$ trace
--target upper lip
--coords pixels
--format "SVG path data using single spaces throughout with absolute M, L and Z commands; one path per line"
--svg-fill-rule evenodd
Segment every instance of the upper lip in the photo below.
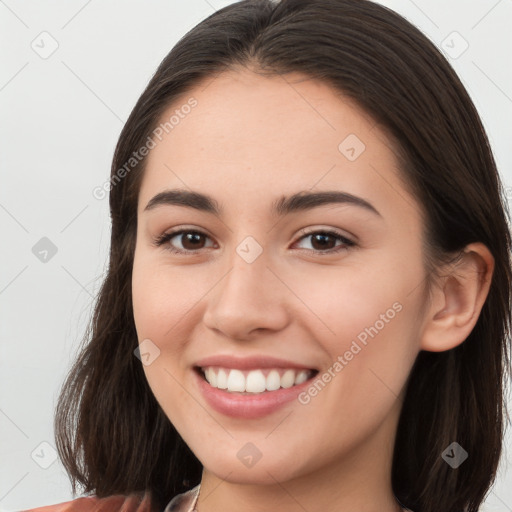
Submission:
M 225 368 L 234 369 L 247 370 L 263 368 L 287 368 L 311 370 L 317 370 L 311 366 L 266 355 L 257 355 L 249 357 L 236 357 L 232 355 L 220 355 L 220 354 L 201 359 L 194 364 L 197 366 L 203 368 L 212 366 L 216 366 Z

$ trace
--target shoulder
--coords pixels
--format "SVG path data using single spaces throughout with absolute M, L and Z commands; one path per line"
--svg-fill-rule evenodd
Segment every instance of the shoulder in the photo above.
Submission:
M 67 502 L 24 510 L 19 512 L 118 512 L 151 512 L 151 505 L 149 492 L 145 494 L 115 495 L 103 498 L 98 498 L 97 496 L 81 497 Z

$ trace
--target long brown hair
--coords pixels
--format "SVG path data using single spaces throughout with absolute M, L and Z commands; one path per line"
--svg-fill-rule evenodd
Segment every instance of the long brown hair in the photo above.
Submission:
M 201 81 L 225 70 L 245 66 L 267 75 L 297 72 L 328 83 L 354 101 L 392 135 L 401 158 L 401 171 L 426 215 L 425 255 L 433 278 L 438 264 L 476 240 L 486 244 L 496 261 L 489 293 L 474 330 L 460 346 L 445 352 L 420 352 L 411 372 L 397 432 L 392 471 L 393 491 L 402 503 L 416 512 L 476 512 L 494 481 L 502 448 L 505 415 L 504 388 L 510 369 L 509 346 L 511 271 L 509 217 L 505 194 L 482 122 L 471 100 L 452 67 L 428 38 L 402 17 L 387 8 L 367 0 L 244 0 L 219 10 L 187 32 L 164 59 L 135 106 L 120 135 L 111 168 L 110 207 L 112 226 L 109 265 L 81 351 L 62 387 L 55 414 L 56 445 L 75 492 L 77 484 L 101 497 L 117 493 L 151 492 L 155 509 L 160 511 L 171 498 L 200 482 L 202 467 L 159 406 L 147 382 L 140 362 L 133 352 L 138 345 L 132 309 L 131 282 L 136 233 L 138 192 L 145 163 L 144 157 L 126 173 L 118 172 L 147 141 L 167 108 Z M 469 461 L 453 470 L 440 455 L 455 440 L 469 453 Z

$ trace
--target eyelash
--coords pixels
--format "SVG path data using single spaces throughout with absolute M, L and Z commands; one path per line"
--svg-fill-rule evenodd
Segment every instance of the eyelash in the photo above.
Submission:
M 304 230 L 300 231 L 302 236 L 296 241 L 299 241 L 310 236 L 320 234 L 331 236 L 345 244 L 334 249 L 329 249 L 322 251 L 307 249 L 301 249 L 309 252 L 313 252 L 319 255 L 323 255 L 336 254 L 345 251 L 350 250 L 350 248 L 355 247 L 356 243 L 335 231 L 326 229 L 307 232 Z M 158 247 L 163 245 L 178 235 L 187 233 L 191 235 L 191 233 L 209 237 L 207 234 L 195 229 L 180 229 L 178 230 L 162 234 L 154 239 L 153 244 Z M 173 253 L 187 255 L 196 254 L 201 249 L 193 250 L 176 249 L 170 245 L 164 249 Z

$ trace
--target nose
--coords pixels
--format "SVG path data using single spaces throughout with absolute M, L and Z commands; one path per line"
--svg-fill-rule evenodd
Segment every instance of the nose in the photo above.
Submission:
M 267 260 L 262 253 L 252 264 L 244 261 L 236 252 L 231 261 L 231 268 L 227 273 L 208 295 L 210 297 L 203 318 L 205 325 L 209 328 L 220 332 L 227 337 L 239 340 L 248 340 L 257 332 L 261 334 L 262 330 L 276 331 L 284 329 L 289 322 L 288 310 L 286 306 L 287 296 L 290 292 L 269 268 Z

